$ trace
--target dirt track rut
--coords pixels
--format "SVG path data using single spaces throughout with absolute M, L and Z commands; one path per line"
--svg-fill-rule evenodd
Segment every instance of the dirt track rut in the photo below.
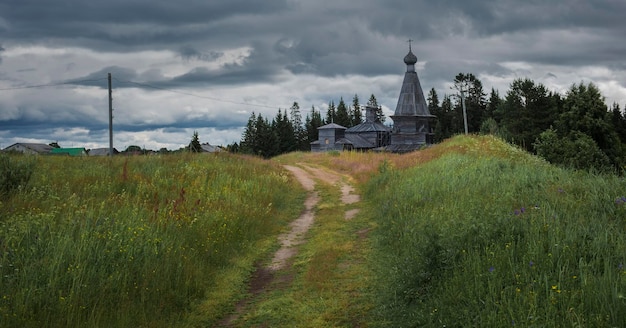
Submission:
M 360 201 L 360 196 L 354 193 L 354 188 L 350 185 L 343 181 L 343 176 L 338 173 L 302 164 L 297 164 L 300 166 L 284 165 L 285 170 L 290 171 L 308 193 L 304 204 L 305 208 L 301 215 L 290 224 L 291 230 L 277 237 L 281 245 L 274 254 L 270 264 L 266 266 L 258 266 L 250 281 L 249 290 L 252 297 L 268 291 L 268 289 L 277 278 L 276 272 L 289 269 L 291 265 L 290 261 L 298 252 L 297 246 L 306 242 L 306 234 L 314 222 L 314 210 L 320 199 L 315 187 L 317 181 L 336 186 L 341 190 L 343 204 L 352 204 Z M 220 322 L 218 327 L 234 327 L 233 323 L 244 313 L 251 299 L 244 299 L 237 304 L 234 313 Z M 346 220 L 351 219 L 358 213 L 358 209 L 352 209 L 345 213 Z M 287 284 L 291 281 L 292 277 L 283 276 L 279 282 Z

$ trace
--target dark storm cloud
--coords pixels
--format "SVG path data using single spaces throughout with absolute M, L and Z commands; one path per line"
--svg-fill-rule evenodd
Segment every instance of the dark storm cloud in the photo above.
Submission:
M 153 42 L 158 43 L 159 39 L 166 38 L 172 41 L 176 38 L 185 40 L 184 35 L 194 36 L 193 30 L 205 31 L 221 22 L 240 17 L 271 14 L 275 14 L 285 10 L 288 6 L 285 0 L 252 1 L 246 0 L 211 1 L 127 0 L 95 1 L 74 0 L 56 1 L 23 0 L 19 1 L 3 0 L 0 4 L 1 17 L 6 23 L 4 28 L 12 40 L 21 39 L 31 40 L 51 38 L 67 41 L 79 39 L 103 40 L 107 42 L 127 44 L 131 41 L 145 44 Z M 186 32 L 181 34 L 177 29 Z
M 534 67 L 551 67 L 538 75 L 555 80 L 565 76 L 581 67 L 600 67 L 611 71 L 610 79 L 623 88 L 626 23 L 626 0 L 562 0 L 540 1 L 498 0 L 384 0 L 319 0 L 205 0 L 112 0 L 108 1 L 82 0 L 47 1 L 37 0 L 0 0 L 0 88 L 37 84 L 39 80 L 62 82 L 105 89 L 107 73 L 112 73 L 116 105 L 139 104 L 132 110 L 139 113 L 131 118 L 118 113 L 116 124 L 119 129 L 135 132 L 159 129 L 175 132 L 200 126 L 224 129 L 244 126 L 247 116 L 225 111 L 218 116 L 204 112 L 173 115 L 145 98 L 165 99 L 166 90 L 220 98 L 213 90 L 229 90 L 228 99 L 237 99 L 237 86 L 245 86 L 246 92 L 254 92 L 252 85 L 259 85 L 259 93 L 283 83 L 295 100 L 309 99 L 316 104 L 331 101 L 340 90 L 324 91 L 325 85 L 312 85 L 313 95 L 306 93 L 304 83 L 332 84 L 342 80 L 361 81 L 380 76 L 388 77 L 378 87 L 383 94 L 375 94 L 380 99 L 387 99 L 387 106 L 394 107 L 399 88 L 392 80 L 395 75 L 400 82 L 405 69 L 402 59 L 408 49 L 407 39 L 412 39 L 412 49 L 420 61 L 418 69 L 425 93 L 433 86 L 443 91 L 459 72 L 487 75 L 502 80 L 531 72 Z M 83 98 L 73 101 L 36 94 L 32 97 L 6 92 L 0 94 L 0 132 L 26 136 L 36 135 L 46 139 L 46 124 L 65 129 L 82 128 L 92 131 L 106 131 L 107 115 L 95 116 L 92 107 L 106 108 L 106 95 L 86 95 L 92 88 L 76 87 Z M 281 95 L 244 94 L 238 99 L 263 99 L 270 103 Z M 176 103 L 193 103 L 184 96 L 173 94 Z M 78 50 L 76 55 L 61 51 L 45 54 L 69 48 Z M 366 85 L 353 88 L 368 90 Z
M 192 46 L 190 45 L 186 45 L 179 48 L 179 53 L 182 58 L 186 60 L 195 59 L 203 61 L 214 61 L 218 59 L 224 55 L 223 52 L 213 51 L 205 52 L 201 52 Z

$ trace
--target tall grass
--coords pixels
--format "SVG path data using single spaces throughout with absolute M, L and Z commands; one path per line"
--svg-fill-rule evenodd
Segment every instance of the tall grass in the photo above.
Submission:
M 242 270 L 252 270 L 253 261 L 268 247 L 267 241 L 296 216 L 302 205 L 303 191 L 289 180 L 281 168 L 266 161 L 227 155 L 211 156 L 172 155 L 155 157 L 80 158 L 40 157 L 28 188 L 0 204 L 0 327 L 168 327 L 180 320 L 214 291 L 229 288 L 221 302 L 213 303 L 225 308 L 234 304 L 235 290 L 245 288 L 245 272 L 236 283 L 241 286 L 218 286 L 219 272 L 242 263 L 237 260 L 248 259 Z
M 486 137 L 458 137 L 415 156 L 426 156 L 434 159 L 406 170 L 398 170 L 391 165 L 382 167 L 382 173 L 369 181 L 366 194 L 371 210 L 380 226 L 372 235 L 375 251 L 372 261 L 378 276 L 374 289 L 374 298 L 379 302 L 373 315 L 378 326 L 410 327 L 415 326 L 459 327 L 476 326 L 502 327 L 507 326 L 626 327 L 626 184 L 622 177 L 599 175 L 557 169 L 494 138 Z

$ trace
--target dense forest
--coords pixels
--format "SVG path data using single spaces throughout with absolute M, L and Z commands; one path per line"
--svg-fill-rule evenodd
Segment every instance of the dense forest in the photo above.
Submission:
M 482 82 L 471 73 L 459 73 L 454 80 L 456 94 L 444 94 L 441 100 L 433 87 L 427 94 L 428 110 L 437 117 L 433 128 L 436 142 L 464 132 L 496 135 L 557 165 L 579 169 L 593 169 L 599 171 L 621 171 L 626 161 L 626 117 L 618 104 L 607 105 L 598 87 L 591 83 L 573 84 L 565 94 L 560 94 L 528 78 L 515 79 L 503 97 L 493 88 L 488 95 L 483 89 Z M 359 124 L 363 121 L 358 95 L 354 95 L 352 105 L 347 105 L 342 97 L 337 105 L 331 100 L 324 115 L 313 106 L 303 120 L 299 104 L 295 101 L 289 110 L 280 110 L 272 120 L 254 113 L 250 117 L 240 143 L 231 145 L 230 150 L 259 155 L 267 158 L 293 151 L 310 149 L 310 142 L 317 140 L 317 128 L 332 122 L 347 127 Z M 378 107 L 376 97 L 372 94 L 366 104 Z M 381 111 L 381 121 L 385 121 Z

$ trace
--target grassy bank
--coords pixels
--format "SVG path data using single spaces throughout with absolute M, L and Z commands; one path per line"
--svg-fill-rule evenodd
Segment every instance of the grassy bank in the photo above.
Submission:
M 0 202 L 0 326 L 11 327 L 169 327 L 174 322 L 184 321 L 189 325 L 210 324 L 212 318 L 219 317 L 245 289 L 245 281 L 256 259 L 276 244 L 275 236 L 301 210 L 304 194 L 298 185 L 291 181 L 277 165 L 254 158 L 242 158 L 225 154 L 217 156 L 179 156 L 95 158 L 38 157 L 30 184 Z
M 373 286 L 373 297 L 378 303 L 372 314 L 374 326 L 410 327 L 415 326 L 451 327 L 464 326 L 566 326 L 611 327 L 626 326 L 626 204 L 626 184 L 621 177 L 596 175 L 557 169 L 492 137 L 457 137 L 430 149 L 404 157 L 401 161 L 417 163 L 413 168 L 398 170 L 392 160 L 381 167 L 382 173 L 369 181 L 366 194 L 370 210 L 380 227 L 372 233 L 374 252 L 372 259 L 377 278 Z

